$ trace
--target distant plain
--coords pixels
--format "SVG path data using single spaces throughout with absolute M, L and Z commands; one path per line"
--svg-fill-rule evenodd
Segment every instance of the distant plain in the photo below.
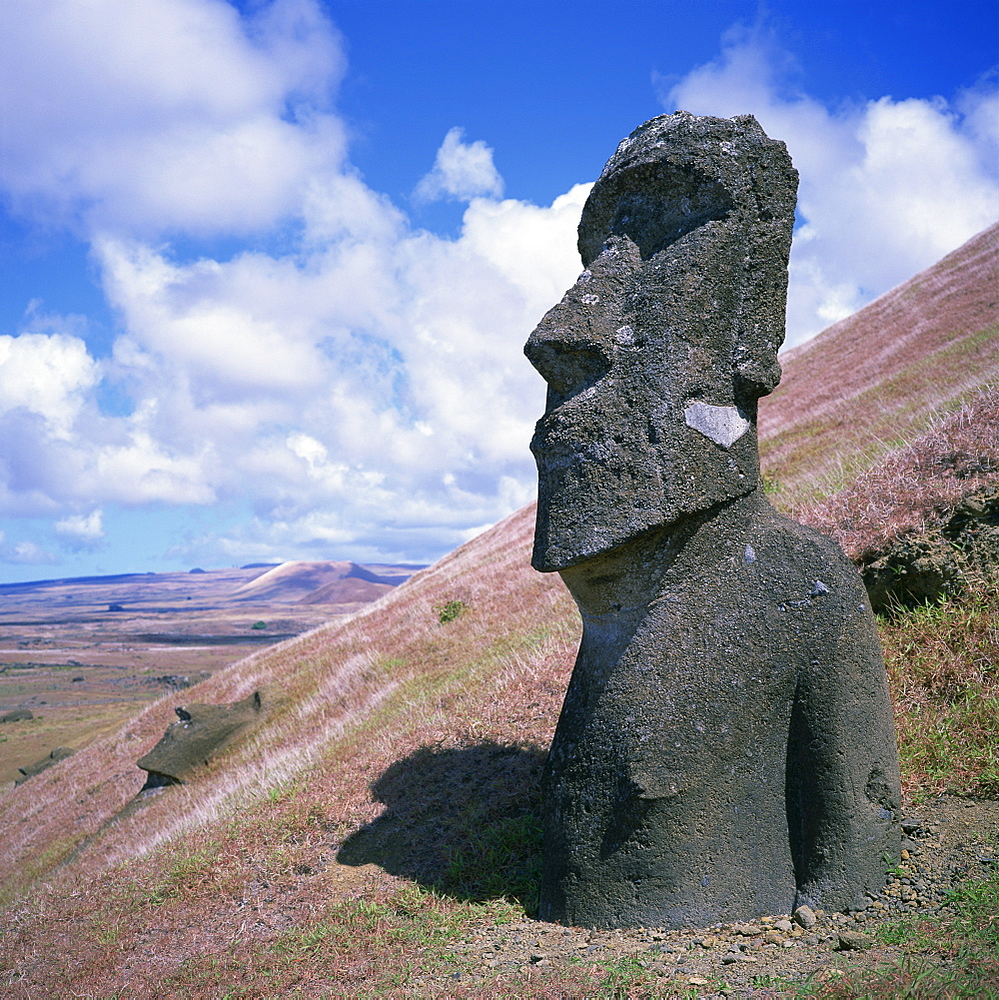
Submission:
M 28 709 L 35 718 L 0 726 L 0 786 L 18 778 L 18 768 L 38 760 L 60 745 L 76 750 L 113 731 L 147 704 L 174 690 L 183 704 L 182 690 L 260 648 L 298 635 L 322 624 L 340 621 L 393 587 L 360 578 L 349 563 L 290 563 L 281 568 L 259 565 L 229 569 L 168 573 L 147 573 L 0 585 L 0 716 L 17 709 Z M 353 568 L 363 576 L 395 580 L 407 577 L 414 567 L 372 566 Z M 317 585 L 322 586 L 330 602 L 313 603 Z

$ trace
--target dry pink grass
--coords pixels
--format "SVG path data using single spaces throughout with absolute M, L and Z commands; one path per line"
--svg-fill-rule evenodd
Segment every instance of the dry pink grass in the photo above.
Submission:
M 0 865 L 7 891 L 23 888 L 66 855 L 84 834 L 94 836 L 78 855 L 33 885 L 31 895 L 8 909 L 9 925 L 19 929 L 2 943 L 8 969 L 17 967 L 27 997 L 42 980 L 57 974 L 67 990 L 85 991 L 95 980 L 137 996 L 156 996 L 156 989 L 139 986 L 128 966 L 141 967 L 140 983 L 207 952 L 225 953 L 241 933 L 255 944 L 272 941 L 338 892 L 380 898 L 399 884 L 381 871 L 330 864 L 331 849 L 385 809 L 371 798 L 369 787 L 389 766 L 427 746 L 442 749 L 486 742 L 542 748 L 549 742 L 578 639 L 570 601 L 557 577 L 541 576 L 528 567 L 534 513 L 527 508 L 455 552 L 353 619 L 262 651 L 185 693 L 186 700 L 232 701 L 260 687 L 285 698 L 266 727 L 215 762 L 197 784 L 169 790 L 134 812 L 125 808 L 144 778 L 133 762 L 153 744 L 171 718 L 176 697 L 163 699 L 134 720 L 114 740 L 104 740 L 76 755 L 73 768 L 56 767 L 0 800 L 0 825 L 10 834 Z M 453 598 L 468 605 L 464 614 L 444 626 L 433 608 Z M 112 932 L 94 933 L 97 928 L 119 928 L 130 942 L 127 961 Z M 325 871 L 318 880 L 295 877 L 296 866 Z M 135 953 L 149 940 L 158 943 L 145 959 Z M 166 894 L 154 907 L 141 902 Z
M 934 416 L 960 406 L 984 384 L 999 381 L 999 223 L 975 237 L 930 268 L 781 358 L 785 376 L 773 395 L 760 401 L 761 458 L 765 475 L 780 487 L 775 499 L 785 509 L 794 510 L 841 488 L 885 453 L 923 433 Z
M 891 452 L 842 491 L 827 500 L 810 505 L 797 512 L 798 519 L 833 537 L 853 561 L 867 560 L 883 552 L 891 542 L 905 534 L 941 526 L 963 498 L 999 483 L 999 387 L 988 385 L 952 415 L 942 419 L 912 443 Z
M 276 706 L 266 728 L 225 756 L 225 765 L 210 769 L 196 790 L 179 789 L 172 801 L 167 795 L 119 823 L 87 849 L 88 864 L 120 860 L 238 805 L 239 800 L 282 782 L 326 753 L 335 737 L 365 720 L 379 703 L 399 688 L 405 709 L 407 687 L 413 687 L 412 711 L 444 732 L 452 732 L 454 702 L 465 694 L 447 683 L 451 674 L 475 676 L 475 668 L 498 678 L 530 675 L 534 659 L 544 656 L 543 637 L 552 632 L 567 652 L 575 639 L 564 623 L 572 606 L 557 579 L 536 574 L 528 566 L 533 513 L 526 509 L 444 559 L 368 609 L 347 620 L 255 654 L 184 693 L 182 701 L 230 702 L 262 688 L 266 702 Z M 5 850 L 0 857 L 0 883 L 8 889 L 35 875 L 33 858 L 67 853 L 83 836 L 94 834 L 137 793 L 145 776 L 133 763 L 159 739 L 180 700 L 175 693 L 160 699 L 116 733 L 75 755 L 72 767 L 57 766 L 0 799 L 0 827 L 5 830 Z M 471 609 L 451 628 L 440 625 L 432 608 L 443 599 L 462 599 Z M 441 685 L 439 702 L 427 705 L 424 686 Z M 175 809 L 178 798 L 197 798 L 200 808 Z

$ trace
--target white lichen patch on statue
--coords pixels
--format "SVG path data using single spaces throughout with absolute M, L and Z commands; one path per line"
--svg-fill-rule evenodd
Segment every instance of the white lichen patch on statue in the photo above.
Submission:
M 740 414 L 736 406 L 718 406 L 695 400 L 684 409 L 685 423 L 723 447 L 728 448 L 743 436 L 751 428 L 751 423 Z

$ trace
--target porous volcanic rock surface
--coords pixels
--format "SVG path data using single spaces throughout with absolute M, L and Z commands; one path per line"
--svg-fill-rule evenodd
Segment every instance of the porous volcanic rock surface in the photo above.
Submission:
M 777 386 L 797 177 L 784 143 L 769 137 L 751 115 L 723 119 L 680 112 L 651 119 L 622 140 L 593 187 L 582 211 L 578 241 L 584 272 L 531 333 L 524 352 L 548 384 L 547 402 L 531 444 L 538 466 L 538 507 L 532 566 L 559 574 L 580 610 L 583 637 L 542 777 L 544 845 L 538 912 L 543 919 L 598 928 L 672 927 L 746 919 L 762 909 L 859 907 L 882 882 L 885 860 L 899 857 L 899 771 L 891 708 L 876 627 L 855 569 L 834 542 L 774 511 L 760 486 L 756 431 L 757 402 Z

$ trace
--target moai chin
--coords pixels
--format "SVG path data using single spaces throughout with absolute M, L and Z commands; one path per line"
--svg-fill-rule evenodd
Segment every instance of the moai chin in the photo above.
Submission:
M 549 384 L 547 406 L 531 445 L 539 468 L 539 499 L 533 565 L 562 575 L 580 610 L 584 633 L 544 776 L 545 839 L 540 918 L 589 927 L 692 926 L 786 912 L 803 903 L 831 910 L 863 907 L 898 854 L 900 794 L 895 736 L 878 638 L 860 578 L 833 541 L 774 512 L 761 488 L 756 433 L 757 400 L 777 386 L 797 177 L 783 143 L 769 139 L 751 115 L 729 120 L 678 113 L 649 120 L 620 144 L 596 183 L 582 212 L 578 244 L 586 271 L 532 333 L 525 352 Z

